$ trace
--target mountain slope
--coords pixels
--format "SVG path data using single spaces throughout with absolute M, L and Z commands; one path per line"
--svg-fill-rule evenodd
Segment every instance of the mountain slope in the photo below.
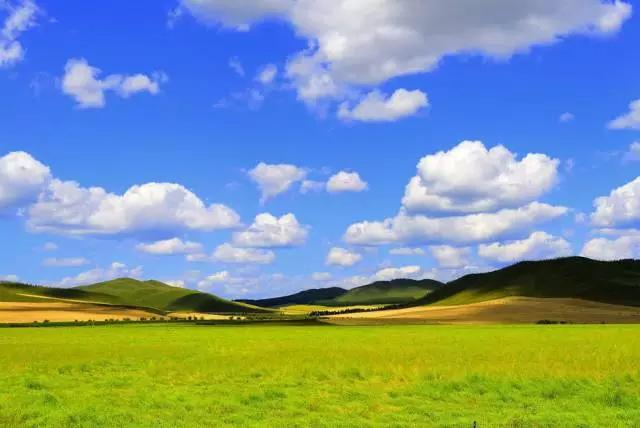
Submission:
M 422 280 L 402 279 L 397 279 L 390 281 L 380 281 L 370 284 L 352 289 L 346 293 L 333 299 L 329 300 L 317 301 L 318 304 L 337 306 L 362 305 L 389 304 L 398 304 L 409 303 L 422 298 L 437 289 L 444 285 L 438 281 L 427 279 Z
M 255 300 L 251 300 L 245 299 L 236 301 L 253 305 L 265 307 L 274 307 L 295 304 L 302 304 L 309 305 L 322 300 L 328 300 L 333 299 L 347 293 L 347 290 L 339 287 L 329 287 L 331 288 L 312 289 L 306 290 L 290 295 L 279 297 Z
M 109 281 L 74 288 L 73 290 L 83 291 L 106 296 L 113 302 L 124 305 L 147 307 L 168 311 L 218 312 L 264 312 L 267 310 L 240 303 L 229 301 L 210 294 L 204 293 L 194 290 L 170 286 L 157 281 L 141 281 L 130 278 L 120 278 Z
M 640 260 L 624 260 L 608 262 L 593 260 L 581 257 L 569 257 L 553 260 L 522 262 L 493 272 L 468 275 L 447 284 L 413 303 L 412 306 L 429 304 L 448 305 L 466 304 L 512 296 L 570 298 L 576 298 L 607 303 L 640 306 Z
M 0 282 L 0 301 L 11 302 L 42 302 L 42 298 L 78 300 L 90 302 L 116 303 L 117 299 L 109 295 L 77 289 L 56 288 L 9 282 Z

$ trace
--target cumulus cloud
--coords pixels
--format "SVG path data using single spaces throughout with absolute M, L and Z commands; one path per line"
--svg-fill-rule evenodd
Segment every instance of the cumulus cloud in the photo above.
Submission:
M 426 0 L 375 0 L 367 1 L 337 0 L 328 2 L 320 0 L 253 0 L 240 2 L 227 0 L 181 0 L 182 8 L 203 22 L 216 23 L 245 30 L 253 23 L 269 17 L 276 17 L 290 23 L 299 35 L 308 39 L 309 47 L 292 58 L 287 66 L 287 73 L 296 86 L 299 98 L 307 101 L 322 97 L 335 97 L 343 93 L 345 86 L 363 86 L 376 85 L 398 76 L 427 72 L 435 69 L 443 57 L 456 55 L 478 55 L 491 58 L 504 59 L 537 46 L 552 44 L 576 34 L 597 35 L 615 33 L 631 15 L 632 5 L 625 1 L 577 0 L 550 1 L 544 0 L 530 0 L 514 2 L 482 2 Z
M 138 250 L 149 254 L 158 255 L 166 255 L 185 254 L 202 253 L 202 246 L 200 243 L 189 241 L 184 241 L 178 238 L 172 238 L 170 239 L 162 240 L 149 243 L 141 243 L 136 246 Z
M 303 195 L 304 194 L 312 192 L 318 192 L 324 190 L 326 185 L 325 183 L 321 181 L 311 180 L 303 180 L 301 183 L 300 187 L 300 191 Z
M 428 106 L 429 102 L 426 94 L 419 90 L 415 90 L 409 91 L 405 89 L 398 89 L 389 97 L 377 90 L 372 91 L 365 96 L 354 106 L 350 107 L 348 102 L 342 103 L 338 111 L 338 117 L 344 120 L 352 120 L 368 122 L 386 122 L 393 121 L 416 114 L 419 110 Z
M 402 210 L 397 216 L 381 221 L 366 221 L 350 225 L 342 238 L 348 243 L 355 245 L 380 245 L 396 243 L 451 243 L 462 244 L 483 242 L 512 234 L 532 226 L 561 216 L 567 213 L 568 209 L 560 206 L 554 206 L 537 202 L 533 202 L 517 209 L 505 209 L 492 213 L 482 213 L 460 216 L 431 218 L 423 215 L 410 215 Z
M 267 164 L 262 162 L 248 172 L 249 177 L 256 183 L 261 193 L 261 202 L 263 203 L 276 196 L 290 189 L 292 185 L 305 179 L 307 174 L 305 169 L 289 164 Z
M 254 222 L 245 230 L 233 233 L 233 244 L 240 247 L 259 248 L 293 247 L 302 245 L 306 240 L 308 233 L 308 227 L 300 224 L 293 213 L 289 213 L 278 218 L 268 213 L 263 213 L 256 216 Z
M 467 247 L 455 247 L 447 245 L 441 245 L 437 246 L 430 246 L 429 251 L 436 260 L 439 266 L 443 268 L 449 268 L 454 269 L 461 268 L 469 264 L 469 257 L 471 254 L 471 249 Z
M 106 281 L 117 278 L 124 277 L 140 278 L 143 273 L 143 268 L 139 266 L 131 268 L 124 264 L 119 262 L 115 262 L 106 268 L 96 268 L 79 274 L 74 276 L 65 277 L 54 285 L 62 287 L 69 287 L 92 284 L 98 282 Z
M 50 252 L 58 250 L 58 245 L 53 242 L 46 242 L 46 243 L 42 245 L 41 250 L 42 248 L 42 251 Z
M 78 183 L 54 179 L 48 188 L 28 210 L 28 225 L 31 230 L 38 232 L 48 232 L 73 235 L 106 235 L 144 233 L 168 233 L 186 230 L 203 230 L 208 231 L 236 227 L 239 223 L 239 217 L 236 212 L 224 205 L 214 204 L 207 206 L 194 194 L 183 186 L 175 183 L 150 183 L 132 186 L 122 195 L 111 193 L 100 187 L 83 188 Z
M 406 266 L 397 268 L 395 267 L 389 267 L 381 269 L 374 274 L 370 279 L 372 281 L 390 281 L 396 279 L 421 279 L 424 274 L 420 266 L 413 265 L 411 266 Z
M 608 128 L 617 130 L 624 129 L 629 129 L 640 130 L 640 99 L 636 99 L 629 104 L 629 111 L 626 113 L 614 119 L 608 123 Z
M 275 259 L 275 255 L 274 251 L 251 248 L 242 248 L 234 246 L 228 243 L 226 243 L 217 247 L 212 256 L 212 260 L 225 263 L 242 264 L 271 264 Z
M 449 212 L 470 213 L 495 210 L 500 208 L 517 206 L 534 200 L 552 188 L 557 180 L 557 172 L 559 161 L 542 154 L 529 153 L 519 161 L 506 147 L 499 145 L 488 150 L 481 141 L 463 141 L 452 149 L 423 157 L 417 165 L 418 174 L 412 178 L 406 188 L 402 203 L 411 212 Z
M 326 184 L 326 190 L 331 193 L 348 192 L 360 192 L 366 190 L 369 185 L 361 179 L 360 175 L 356 172 L 351 172 L 341 171 L 330 177 Z
M 600 260 L 615 260 L 631 258 L 640 258 L 640 234 L 632 234 L 628 236 L 621 236 L 615 239 L 603 238 L 594 238 L 585 243 L 581 252 L 582 256 Z
M 36 24 L 36 19 L 39 9 L 33 1 L 27 0 L 22 0 L 14 4 L 4 1 L 0 3 L 0 13 L 6 11 L 7 15 L 0 31 L 0 68 L 4 68 L 9 67 L 21 61 L 24 56 L 24 47 L 18 39 L 21 34 Z
M 630 182 L 611 191 L 609 196 L 605 196 L 599 197 L 594 200 L 595 211 L 591 214 L 591 219 L 593 224 L 600 227 L 611 227 L 636 223 L 640 218 L 640 177 L 638 177 Z
M 421 248 L 401 247 L 397 248 L 393 248 L 389 250 L 389 254 L 394 255 L 404 256 L 425 255 L 425 251 Z
M 87 265 L 90 262 L 86 259 L 81 257 L 74 258 L 47 258 L 42 262 L 43 266 L 52 267 L 75 267 Z
M 50 169 L 46 166 L 35 159 L 30 154 L 23 152 L 12 152 L 0 158 L 0 213 L 9 209 L 18 208 L 36 200 L 39 194 L 45 189 L 51 178 Z
M 345 267 L 349 267 L 354 265 L 362 260 L 362 255 L 356 252 L 351 251 L 347 249 L 338 247 L 334 247 L 329 250 L 325 263 L 328 265 L 340 266 Z
M 243 66 L 238 57 L 232 57 L 231 59 L 230 57 L 228 64 L 231 69 L 238 75 L 240 76 L 244 76 L 245 75 L 245 71 Z
M 101 70 L 92 66 L 83 58 L 75 58 L 68 61 L 65 66 L 65 73 L 62 79 L 62 88 L 64 93 L 74 98 L 79 108 L 102 108 L 106 105 L 105 95 L 106 91 L 112 91 L 125 98 L 138 93 L 145 92 L 154 95 L 160 91 L 160 84 L 166 82 L 167 76 L 163 73 L 156 73 L 151 76 L 144 74 L 123 75 L 119 74 L 112 74 L 100 79 Z
M 261 68 L 256 77 L 256 80 L 260 83 L 264 85 L 270 85 L 274 81 L 277 76 L 278 70 L 277 66 L 273 64 L 267 64 Z
M 479 246 L 478 250 L 478 254 L 485 258 L 501 262 L 510 262 L 524 260 L 534 260 L 547 259 L 568 256 L 573 253 L 571 246 L 565 239 L 551 235 L 545 232 L 538 231 L 532 233 L 527 239 L 511 241 L 504 243 L 498 242 Z

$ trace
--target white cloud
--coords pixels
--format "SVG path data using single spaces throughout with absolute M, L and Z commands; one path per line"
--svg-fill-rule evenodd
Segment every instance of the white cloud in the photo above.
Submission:
M 74 182 L 68 181 L 53 180 L 48 188 L 28 210 L 28 225 L 31 230 L 38 232 L 48 232 L 73 235 L 105 235 L 160 232 L 167 233 L 185 230 L 212 230 L 232 228 L 239 224 L 239 217 L 236 212 L 224 205 L 214 204 L 207 206 L 194 194 L 183 186 L 175 183 L 150 183 L 132 186 L 122 195 L 111 193 L 100 187 L 83 188 Z
M 392 267 L 384 268 L 378 271 L 371 277 L 371 281 L 390 281 L 396 279 L 421 279 L 423 275 L 422 267 L 413 265 L 414 266 L 407 266 L 398 268 Z
M 394 248 L 389 251 L 389 254 L 394 255 L 404 256 L 425 255 L 425 251 L 421 248 L 399 247 L 401 248 Z
M 304 194 L 311 192 L 318 192 L 324 190 L 325 186 L 325 183 L 321 181 L 309 180 L 303 180 L 301 183 L 300 187 L 300 191 L 303 195 Z
M 126 75 L 112 74 L 100 79 L 101 70 L 88 64 L 85 58 L 69 59 L 65 66 L 65 73 L 62 80 L 62 88 L 64 93 L 74 98 L 80 108 L 101 108 L 105 106 L 105 93 L 112 90 L 125 99 L 142 91 L 154 95 L 159 92 L 160 84 L 166 82 L 167 76 L 163 73 L 156 73 L 150 76 L 143 74 Z
M 23 152 L 12 152 L 0 158 L 0 212 L 8 209 L 20 207 L 34 201 L 47 185 L 51 178 L 50 169 L 35 159 L 30 154 Z
M 254 221 L 246 230 L 233 233 L 233 244 L 240 247 L 261 248 L 293 247 L 302 245 L 306 240 L 308 233 L 308 227 L 300 224 L 293 213 L 285 214 L 279 218 L 267 213 L 263 213 L 256 216 Z
M 622 1 L 578 0 L 549 1 L 545 0 L 529 0 L 514 2 L 482 2 L 427 0 L 375 0 L 365 1 L 343 0 L 328 1 L 316 0 L 252 0 L 239 2 L 232 0 L 181 0 L 182 7 L 202 21 L 208 23 L 217 23 L 245 30 L 253 23 L 269 17 L 276 17 L 291 23 L 298 34 L 308 39 L 308 48 L 293 57 L 287 65 L 287 74 L 294 82 L 300 99 L 310 102 L 318 98 L 344 96 L 345 86 L 376 85 L 398 76 L 432 71 L 444 57 L 458 55 L 478 55 L 491 58 L 504 59 L 537 46 L 552 44 L 576 34 L 598 35 L 615 33 L 631 15 L 631 4 Z
M 250 248 L 240 248 L 227 243 L 225 243 L 217 247 L 212 256 L 212 259 L 216 261 L 226 263 L 249 264 L 271 264 L 275 259 L 275 252 L 268 250 Z
M 226 26 L 234 27 L 242 31 L 246 30 L 249 25 L 255 21 L 266 17 L 279 15 L 288 11 L 293 3 L 293 0 L 245 0 L 241 1 L 233 0 L 181 0 L 181 5 L 196 17 L 206 23 L 221 23 Z
M 614 119 L 607 124 L 610 129 L 629 129 L 640 130 L 640 99 L 636 99 L 629 104 L 629 112 L 626 113 Z
M 575 115 L 574 114 L 569 112 L 565 112 L 560 115 L 558 120 L 562 123 L 565 123 L 573 121 L 575 119 Z
M 330 249 L 326 258 L 326 264 L 345 267 L 349 267 L 354 265 L 362 260 L 362 255 L 356 252 L 351 251 L 347 249 L 338 247 L 334 247 Z
M 565 239 L 551 235 L 545 232 L 538 231 L 532 233 L 528 238 L 521 240 L 511 241 L 504 243 L 498 242 L 479 246 L 478 254 L 485 258 L 501 262 L 510 262 L 524 260 L 534 260 L 547 259 L 568 256 L 574 253 L 571 246 Z
M 219 283 L 228 281 L 230 277 L 230 275 L 228 271 L 220 271 L 208 276 L 202 281 L 199 284 L 199 288 L 205 286 L 207 286 L 213 283 Z
M 615 260 L 631 258 L 640 258 L 640 235 L 633 234 L 628 236 L 622 236 L 615 239 L 601 238 L 595 238 L 586 242 L 581 251 L 582 256 L 600 260 Z
M 594 200 L 595 211 L 591 214 L 591 219 L 593 224 L 600 227 L 610 227 L 629 224 L 636 222 L 640 219 L 640 176 L 632 181 L 611 191 L 609 196 L 605 196 L 599 197 Z
M 402 202 L 405 207 L 413 212 L 452 212 L 469 213 L 495 210 L 500 208 L 517 206 L 534 200 L 552 188 L 557 180 L 557 169 L 560 162 L 543 154 L 529 154 L 520 160 L 516 160 L 516 155 L 500 144 L 488 150 L 481 141 L 463 141 L 452 149 L 423 157 L 417 166 L 418 174 L 412 178 L 406 188 Z
M 62 287 L 69 287 L 81 285 L 88 285 L 117 278 L 124 277 L 140 278 L 143 273 L 143 268 L 139 266 L 131 268 L 124 264 L 119 262 L 114 262 L 107 268 L 96 268 L 79 274 L 75 276 L 65 277 L 57 283 L 55 285 Z
M 75 267 L 87 265 L 90 262 L 86 259 L 81 257 L 74 258 L 48 258 L 43 261 L 42 265 L 49 267 Z
M 191 254 L 202 252 L 202 246 L 200 243 L 189 241 L 183 241 L 178 238 L 172 238 L 170 239 L 162 240 L 150 243 L 141 243 L 136 246 L 138 250 L 149 254 L 160 255 Z
M 328 272 L 314 272 L 311 276 L 312 280 L 314 281 L 323 282 L 328 281 L 332 279 L 332 274 Z
M 290 164 L 267 164 L 262 162 L 248 172 L 249 176 L 258 186 L 261 192 L 261 202 L 263 203 L 272 198 L 286 191 L 295 183 L 304 180 L 307 174 L 306 170 Z
M 27 0 L 18 1 L 16 6 L 4 1 L 0 2 L 0 12 L 5 11 L 8 13 L 0 31 L 0 68 L 5 68 L 13 65 L 22 60 L 24 56 L 24 48 L 18 38 L 21 34 L 31 27 L 35 25 L 37 16 L 39 9 L 33 1 Z
M 636 141 L 631 143 L 627 151 L 623 156 L 623 160 L 628 161 L 640 161 L 640 141 Z
M 454 247 L 447 245 L 441 245 L 437 246 L 430 246 L 429 249 L 432 255 L 436 260 L 439 266 L 443 268 L 449 268 L 454 269 L 461 268 L 469 264 L 469 260 L 468 258 L 471 254 L 471 249 L 467 247 Z
M 261 68 L 256 77 L 256 80 L 260 83 L 264 85 L 269 85 L 274 81 L 277 76 L 278 70 L 277 66 L 273 64 L 268 64 Z
M 350 107 L 348 102 L 342 103 L 338 111 L 338 117 L 344 120 L 352 120 L 368 122 L 384 122 L 395 121 L 416 114 L 419 110 L 428 106 L 429 104 L 427 96 L 424 92 L 417 90 L 409 91 L 405 89 L 398 89 L 389 97 L 377 90 L 371 91 L 359 101 L 357 105 Z
M 243 66 L 239 59 L 240 58 L 235 57 L 231 58 L 230 57 L 228 64 L 231 69 L 238 75 L 241 76 L 245 76 L 245 71 Z
M 559 206 L 553 206 L 537 202 L 533 202 L 517 209 L 505 209 L 492 213 L 483 213 L 461 216 L 432 218 L 421 215 L 409 215 L 402 211 L 396 216 L 382 221 L 366 221 L 350 225 L 344 235 L 345 242 L 355 245 L 380 245 L 394 243 L 452 243 L 461 244 L 483 242 L 512 234 L 542 222 L 550 220 L 566 214 L 569 209 Z
M 351 172 L 341 171 L 330 177 L 326 184 L 326 190 L 331 193 L 348 192 L 360 192 L 365 190 L 368 188 L 368 184 L 361 179 L 360 175 L 356 172 Z

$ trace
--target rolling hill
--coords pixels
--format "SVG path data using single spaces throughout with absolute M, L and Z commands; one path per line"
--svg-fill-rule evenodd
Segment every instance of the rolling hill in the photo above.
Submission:
M 444 285 L 438 281 L 427 279 L 422 280 L 402 279 L 387 281 L 381 281 L 351 289 L 347 292 L 333 299 L 317 301 L 316 303 L 321 305 L 334 306 L 366 305 L 387 304 L 398 304 L 409 303 L 424 297 Z
M 631 306 L 640 306 L 640 260 L 625 260 L 605 262 L 581 257 L 569 257 L 551 260 L 522 262 L 496 271 L 479 274 L 471 274 L 450 282 L 411 304 L 411 306 L 434 304 L 439 305 L 458 305 L 474 303 L 513 296 L 541 298 L 573 298 L 612 304 Z
M 44 303 L 48 301 L 105 304 L 147 310 L 158 313 L 175 312 L 226 313 L 265 312 L 269 310 L 250 305 L 226 300 L 210 294 L 188 289 L 173 287 L 158 281 L 141 281 L 129 278 L 120 278 L 109 281 L 72 288 L 59 288 L 39 286 L 8 282 L 0 282 L 0 302 Z
M 226 300 L 210 294 L 189 289 L 170 286 L 158 281 L 142 281 L 130 278 L 121 278 L 108 281 L 74 288 L 73 290 L 88 292 L 94 295 L 102 295 L 107 296 L 111 303 L 141 307 L 148 307 L 170 312 L 214 312 L 227 313 L 250 312 L 265 312 L 265 309 L 241 303 Z
M 254 300 L 249 300 L 245 299 L 236 301 L 240 302 L 263 307 L 274 307 L 297 304 L 310 305 L 318 301 L 333 299 L 347 293 L 347 290 L 339 287 L 329 287 L 331 288 L 312 289 L 306 290 L 290 295 L 279 297 Z

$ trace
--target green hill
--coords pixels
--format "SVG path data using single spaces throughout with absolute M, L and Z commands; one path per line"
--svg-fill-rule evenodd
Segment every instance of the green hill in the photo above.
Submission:
M 175 287 L 156 281 L 142 281 L 130 278 L 121 278 L 108 281 L 74 288 L 73 290 L 88 292 L 95 294 L 108 296 L 109 302 L 125 305 L 154 308 L 167 311 L 220 312 L 227 313 L 250 312 L 265 312 L 265 309 L 223 299 L 213 295 L 189 289 Z
M 522 262 L 493 272 L 468 275 L 447 284 L 415 302 L 410 306 L 427 304 L 454 305 L 471 303 L 511 296 L 538 297 L 558 297 L 577 298 L 607 303 L 640 306 L 640 260 L 625 260 L 606 262 L 580 257 L 570 257 L 551 260 Z
M 265 307 L 273 307 L 296 304 L 311 305 L 318 301 L 333 299 L 347 293 L 347 290 L 339 287 L 328 287 L 330 288 L 312 289 L 306 290 L 290 295 L 280 297 L 255 300 L 251 300 L 245 299 L 236 301 L 253 305 Z
M 74 300 L 103 302 L 106 303 L 116 303 L 116 299 L 108 295 L 77 289 L 56 288 L 32 285 L 10 282 L 0 282 L 0 301 L 11 302 L 42 302 L 42 298 L 48 298 Z
M 364 305 L 387 304 L 398 304 L 409 303 L 422 298 L 444 285 L 438 281 L 427 279 L 422 280 L 402 279 L 397 279 L 390 281 L 379 281 L 374 283 L 349 290 L 348 292 L 330 300 L 326 300 L 315 302 L 318 304 L 334 306 Z

